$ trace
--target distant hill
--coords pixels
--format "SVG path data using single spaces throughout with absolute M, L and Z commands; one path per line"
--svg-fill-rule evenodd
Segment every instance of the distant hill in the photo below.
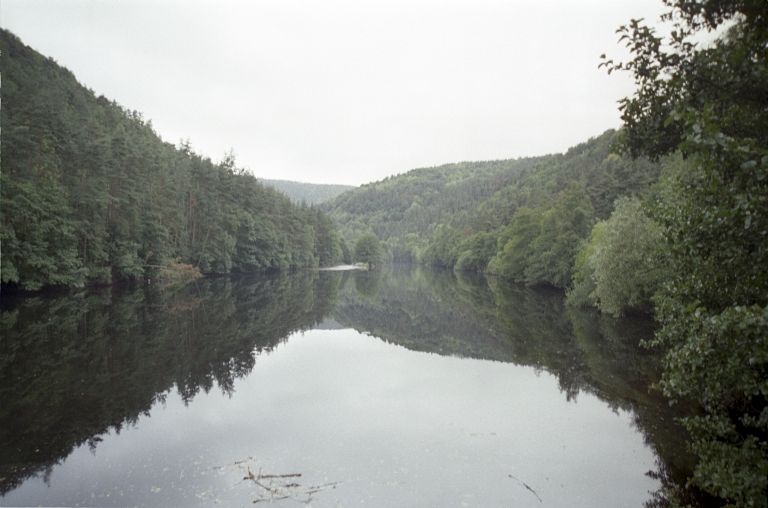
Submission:
M 285 194 L 294 202 L 299 203 L 303 200 L 308 204 L 319 204 L 329 200 L 347 191 L 356 188 L 353 186 L 345 185 L 323 184 L 317 184 L 280 180 L 258 179 L 265 185 L 270 186 Z

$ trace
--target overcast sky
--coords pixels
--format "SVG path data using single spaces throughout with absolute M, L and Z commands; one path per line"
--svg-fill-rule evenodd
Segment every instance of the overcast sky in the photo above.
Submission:
M 23 42 L 70 69 L 82 84 L 151 120 L 160 137 L 175 144 L 188 137 L 195 151 L 219 161 L 232 148 L 239 164 L 263 178 L 358 185 L 417 168 L 453 162 L 512 158 L 558 152 L 620 125 L 617 100 L 633 93 L 630 78 L 597 69 L 602 52 L 616 59 L 627 59 L 615 29 L 635 17 L 655 22 L 664 10 L 661 0 L 393 1 L 269 1 L 1 0 L 0 25 L 16 34 Z

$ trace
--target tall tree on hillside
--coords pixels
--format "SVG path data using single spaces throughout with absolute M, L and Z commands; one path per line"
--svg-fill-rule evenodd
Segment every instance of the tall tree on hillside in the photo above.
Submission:
M 679 150 L 688 161 L 690 170 L 669 182 L 676 199 L 660 203 L 657 216 L 664 227 L 673 276 L 656 302 L 661 326 L 654 343 L 667 349 L 662 387 L 669 398 L 690 397 L 699 400 L 707 414 L 686 420 L 693 437 L 692 448 L 700 457 L 692 482 L 734 506 L 768 506 L 768 3 L 764 0 L 664 0 L 672 10 L 662 18 L 675 26 L 666 42 L 637 20 L 619 30 L 635 58 L 619 65 L 606 60 L 607 71 L 622 70 L 633 74 L 638 89 L 632 97 L 622 100 L 621 109 L 625 126 L 623 147 L 629 154 L 656 157 Z M 705 46 L 692 41 L 698 33 L 719 29 L 723 31 L 714 43 Z

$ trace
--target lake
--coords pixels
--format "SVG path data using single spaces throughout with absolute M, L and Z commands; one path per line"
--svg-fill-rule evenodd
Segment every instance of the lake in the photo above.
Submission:
M 527 288 L 477 274 L 395 266 L 373 271 L 320 272 L 211 278 L 180 288 L 151 285 L 2 297 L 0 355 L 0 505 L 9 506 L 245 506 L 272 501 L 282 506 L 509 506 L 630 507 L 655 506 L 661 486 L 684 482 L 694 463 L 685 450 L 685 432 L 672 421 L 677 411 L 648 386 L 659 379 L 659 357 L 637 345 L 653 333 L 653 322 L 646 318 L 616 319 L 566 307 L 560 291 Z

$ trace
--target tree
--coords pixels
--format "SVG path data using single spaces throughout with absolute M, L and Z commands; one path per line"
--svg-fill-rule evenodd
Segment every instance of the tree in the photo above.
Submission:
M 352 254 L 349 249 L 349 247 L 345 239 L 340 237 L 339 239 L 342 252 L 342 262 L 346 264 L 352 263 Z
M 429 245 L 422 255 L 422 262 L 428 265 L 441 267 L 452 268 L 454 267 L 460 255 L 460 247 L 462 240 L 461 232 L 456 230 L 452 227 L 441 224 L 436 229 L 431 240 Z
M 568 297 L 574 303 L 591 303 L 604 312 L 618 316 L 629 310 L 640 310 L 647 311 L 651 309 L 651 299 L 668 275 L 660 253 L 663 241 L 662 231 L 658 223 L 644 214 L 639 198 L 624 198 L 617 200 L 614 211 L 609 219 L 594 226 L 590 243 L 586 244 L 577 259 L 573 290 Z M 579 302 L 578 297 L 588 300 Z
M 558 287 L 567 287 L 571 284 L 573 266 L 581 244 L 584 239 L 588 238 L 594 223 L 594 209 L 590 199 L 580 182 L 572 182 L 569 187 L 555 205 L 542 216 L 540 233 L 532 245 L 531 256 L 525 270 L 525 284 L 533 285 L 545 283 Z
M 377 236 L 373 232 L 369 232 L 362 235 L 357 239 L 354 250 L 354 258 L 356 262 L 367 263 L 371 266 L 375 266 L 381 262 L 383 255 L 383 250 L 380 242 Z
M 497 239 L 495 233 L 481 231 L 465 240 L 460 244 L 459 249 L 461 253 L 454 267 L 455 270 L 464 271 L 485 271 L 491 258 L 495 255 L 497 246 Z
M 489 265 L 489 271 L 519 282 L 525 281 L 525 270 L 532 255 L 533 245 L 541 230 L 541 220 L 542 212 L 538 210 L 532 210 L 526 207 L 521 207 L 515 213 L 510 223 L 502 232 L 498 240 L 498 253 Z
M 624 123 L 623 150 L 634 156 L 645 155 L 655 158 L 680 150 L 689 169 L 667 181 L 667 199 L 659 202 L 656 213 L 664 230 L 672 276 L 656 299 L 658 319 L 662 325 L 652 344 L 665 348 L 665 372 L 660 386 L 673 401 L 681 397 L 698 399 L 706 414 L 685 420 L 692 434 L 691 448 L 700 458 L 691 482 L 735 506 L 768 506 L 768 233 L 768 3 L 763 0 L 664 0 L 673 9 L 662 18 L 675 26 L 666 42 L 638 20 L 619 29 L 635 57 L 622 65 L 606 61 L 607 71 L 622 70 L 633 74 L 638 90 L 620 103 Z M 711 45 L 698 45 L 692 40 L 698 33 L 719 29 L 723 31 Z
M 674 24 L 674 28 L 668 40 L 656 36 L 654 30 L 635 20 L 617 30 L 636 58 L 626 63 L 603 62 L 609 73 L 615 70 L 627 71 L 633 74 L 638 88 L 633 97 L 620 100 L 620 108 L 625 127 L 621 141 L 624 150 L 634 156 L 649 156 L 653 158 L 682 149 L 683 153 L 692 154 L 707 146 L 726 152 L 738 147 L 749 152 L 766 146 L 768 131 L 764 109 L 768 95 L 765 60 L 768 55 L 768 6 L 762 0 L 664 0 L 665 4 L 674 8 L 661 18 Z M 721 29 L 726 22 L 732 23 L 726 34 L 718 38 L 712 45 L 703 47 L 691 41 L 699 32 Z
M 586 307 L 593 306 L 598 307 L 598 301 L 595 293 L 596 285 L 594 274 L 595 273 L 594 260 L 595 252 L 598 245 L 604 243 L 604 233 L 606 221 L 598 221 L 593 228 L 589 241 L 583 241 L 580 251 L 575 260 L 573 272 L 572 287 L 567 290 L 567 297 L 566 302 L 570 305 L 576 307 Z

